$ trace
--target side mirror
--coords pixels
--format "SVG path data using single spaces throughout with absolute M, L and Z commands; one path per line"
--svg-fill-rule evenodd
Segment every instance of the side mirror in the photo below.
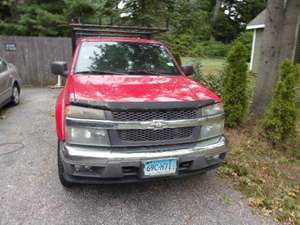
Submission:
M 51 72 L 56 75 L 61 75 L 59 76 L 67 77 L 68 71 L 68 67 L 66 62 L 60 61 L 56 61 L 51 63 Z
M 191 65 L 183 65 L 182 68 L 185 74 L 185 75 L 190 76 L 192 76 L 193 75 L 195 71 L 194 72 L 194 67 Z

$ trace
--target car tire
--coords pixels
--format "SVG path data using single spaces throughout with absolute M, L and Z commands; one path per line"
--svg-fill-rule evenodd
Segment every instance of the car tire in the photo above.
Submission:
M 14 106 L 19 104 L 20 102 L 20 91 L 17 85 L 15 84 L 14 84 L 12 89 L 11 104 L 14 105 Z
M 74 185 L 74 183 L 67 181 L 64 176 L 64 169 L 60 153 L 60 143 L 58 140 L 57 153 L 57 157 L 58 173 L 59 179 L 61 184 L 66 188 L 72 188 Z

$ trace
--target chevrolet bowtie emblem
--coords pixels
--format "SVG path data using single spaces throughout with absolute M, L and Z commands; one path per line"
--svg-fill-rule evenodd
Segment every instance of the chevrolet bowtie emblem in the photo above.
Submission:
M 155 129 L 163 129 L 167 127 L 169 125 L 163 121 L 159 120 L 153 120 L 151 123 L 150 128 Z

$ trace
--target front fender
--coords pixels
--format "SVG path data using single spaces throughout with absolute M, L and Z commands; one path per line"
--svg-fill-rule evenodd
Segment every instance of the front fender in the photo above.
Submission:
M 8 64 L 10 65 L 9 67 L 11 71 L 12 77 L 12 86 L 16 81 L 17 83 L 18 84 L 20 89 L 21 89 L 21 79 L 19 73 L 17 69 L 13 64 Z
M 57 136 L 59 141 L 64 141 L 65 139 L 65 115 L 64 117 L 65 111 L 65 97 L 64 99 L 65 90 L 63 89 L 59 95 L 57 99 L 56 106 L 56 128 Z

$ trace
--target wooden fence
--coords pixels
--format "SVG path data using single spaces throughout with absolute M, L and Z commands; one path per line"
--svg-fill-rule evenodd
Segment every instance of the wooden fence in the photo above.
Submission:
M 9 63 L 13 63 L 17 68 L 21 78 L 23 84 L 28 85 L 45 86 L 56 83 L 56 77 L 50 73 L 50 63 L 55 60 L 62 61 L 70 62 L 72 53 L 71 48 L 71 39 L 69 38 L 34 37 L 6 36 L 0 36 L 0 56 L 7 60 Z

